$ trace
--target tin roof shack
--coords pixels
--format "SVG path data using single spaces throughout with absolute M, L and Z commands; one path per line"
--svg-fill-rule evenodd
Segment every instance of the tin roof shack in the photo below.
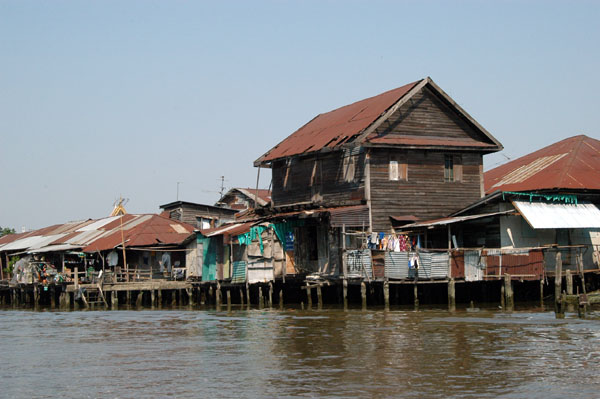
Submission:
M 578 270 L 578 265 L 588 270 L 599 269 L 600 220 L 600 141 L 584 136 L 575 136 L 558 142 L 487 172 L 484 176 L 487 196 L 449 217 L 406 225 L 398 230 L 427 232 L 429 246 L 440 248 L 477 248 L 479 263 L 482 252 L 488 268 L 481 268 L 480 278 L 507 273 L 525 278 L 538 278 L 544 274 L 543 263 L 547 271 L 554 271 L 556 251 L 560 251 L 564 269 Z
M 293 263 L 287 262 L 283 243 L 289 225 L 254 221 L 252 222 L 232 223 L 213 229 L 203 230 L 198 236 L 198 247 L 201 255 L 202 273 L 202 281 L 229 281 L 233 283 L 256 283 L 273 281 L 277 278 L 285 278 L 285 274 L 295 274 Z M 286 266 L 290 269 L 284 272 Z
M 215 206 L 182 201 L 177 201 L 159 206 L 163 210 L 163 214 L 172 219 L 180 221 L 194 226 L 199 229 L 207 229 L 213 227 L 217 227 L 222 224 L 234 221 L 235 215 L 239 210 Z
M 272 168 L 272 202 L 275 210 L 283 212 L 291 210 L 358 205 L 366 205 L 369 213 L 368 231 L 391 231 L 390 217 L 397 215 L 413 215 L 420 219 L 440 217 L 456 211 L 480 198 L 483 193 L 482 155 L 503 149 L 502 145 L 430 79 L 430 77 L 317 116 L 255 161 L 254 166 Z
M 77 267 L 81 273 L 90 267 L 96 270 L 113 270 L 120 268 L 122 273 L 131 268 L 131 273 L 122 278 L 130 280 L 157 277 L 162 277 L 161 268 L 177 264 L 185 268 L 186 257 L 193 258 L 196 251 L 195 234 L 193 226 L 156 215 L 137 215 L 128 214 L 101 219 L 81 221 L 51 226 L 16 236 L 12 241 L 0 243 L 0 256 L 6 259 L 13 255 L 22 256 L 27 254 L 45 258 L 45 262 L 50 262 L 54 268 L 69 275 L 73 268 Z M 127 268 L 124 267 L 122 244 L 125 243 L 125 253 Z
M 215 205 L 222 206 L 239 211 L 243 211 L 252 208 L 267 206 L 271 200 L 271 191 L 266 189 L 238 188 L 233 188 L 226 192 L 222 197 Z

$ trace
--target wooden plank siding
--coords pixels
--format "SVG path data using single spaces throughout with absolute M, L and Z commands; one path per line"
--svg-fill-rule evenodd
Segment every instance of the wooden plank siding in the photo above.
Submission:
M 289 164 L 283 161 L 274 163 L 272 171 L 273 186 L 272 199 L 274 207 L 278 208 L 296 205 L 313 206 L 331 206 L 356 205 L 364 202 L 364 152 L 357 154 L 354 163 L 355 172 L 353 181 L 345 181 L 344 176 L 344 151 L 337 151 L 327 154 L 321 154 L 317 156 L 297 157 L 292 158 Z
M 487 140 L 463 119 L 444 102 L 439 99 L 431 90 L 425 87 L 385 121 L 375 130 L 375 136 L 379 138 L 384 137 L 392 139 L 404 137 L 419 138 L 431 138 L 444 140 L 453 139 L 463 142 L 477 143 L 482 141 L 492 143 Z
M 480 198 L 480 166 L 482 162 L 482 155 L 478 153 L 463 153 L 417 150 L 371 149 L 370 154 L 371 200 L 371 208 L 373 224 L 373 231 L 390 231 L 391 227 L 390 216 L 399 215 L 413 215 L 422 220 L 428 220 L 446 216 L 451 213 L 461 209 Z M 444 161 L 446 155 L 453 155 L 456 159 L 460 158 L 462 163 L 462 181 L 444 182 Z M 392 158 L 396 159 L 407 164 L 407 180 L 401 180 L 395 181 L 389 180 L 389 163 Z

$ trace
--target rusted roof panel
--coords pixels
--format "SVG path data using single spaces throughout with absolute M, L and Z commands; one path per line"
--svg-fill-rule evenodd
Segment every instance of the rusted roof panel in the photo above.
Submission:
M 0 237 L 0 251 L 12 251 L 19 250 L 34 251 L 43 248 L 44 252 L 65 250 L 65 248 L 82 247 L 84 252 L 94 252 L 114 248 L 122 243 L 121 232 L 121 217 L 115 219 L 111 218 L 67 223 L 63 225 L 56 225 L 31 232 Z M 191 225 L 157 215 L 128 215 L 123 216 L 123 233 L 127 246 L 174 245 L 181 244 L 194 234 L 195 228 Z M 86 226 L 88 227 L 72 231 L 78 227 Z M 55 231 L 62 231 L 56 235 Z
M 348 141 L 360 133 L 370 125 L 389 108 L 421 81 L 417 81 L 406 85 L 334 110 L 317 116 L 262 156 L 257 162 L 267 162 L 277 159 L 295 155 L 317 151 L 327 147 L 331 148 Z
M 527 191 L 565 189 L 600 190 L 600 141 L 583 135 L 578 135 L 558 142 L 493 169 L 484 174 L 485 189 L 487 194 L 497 191 Z
M 137 217 L 126 225 L 123 226 L 123 230 L 118 226 L 107 234 L 93 241 L 87 246 L 83 248 L 83 252 L 93 252 L 111 249 L 121 245 L 124 237 L 126 247 L 150 246 L 155 245 L 179 245 L 189 238 L 194 232 L 194 226 L 171 219 L 162 217 L 158 215 L 134 215 Z M 177 224 L 185 229 L 185 233 L 179 232 L 178 229 L 173 228 L 172 224 Z

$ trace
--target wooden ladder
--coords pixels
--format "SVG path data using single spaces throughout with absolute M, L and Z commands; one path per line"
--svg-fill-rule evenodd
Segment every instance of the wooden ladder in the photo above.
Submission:
M 95 285 L 90 285 L 83 291 L 83 295 L 81 297 L 84 304 L 88 308 L 92 305 L 101 304 L 107 308 L 108 306 L 105 296 L 102 289 L 103 277 L 101 272 Z

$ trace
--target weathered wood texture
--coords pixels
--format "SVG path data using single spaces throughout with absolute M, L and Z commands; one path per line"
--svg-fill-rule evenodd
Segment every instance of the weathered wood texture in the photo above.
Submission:
M 455 112 L 443 101 L 439 98 L 428 88 L 424 88 L 421 92 L 416 94 L 405 104 L 378 127 L 374 133 L 379 138 L 383 137 L 391 139 L 406 137 L 429 139 L 454 140 L 461 142 L 475 144 L 481 142 L 493 144 L 491 140 L 480 133 L 469 123 Z
M 406 215 L 413 215 L 421 220 L 425 220 L 443 217 L 466 206 L 480 198 L 480 166 L 482 162 L 482 156 L 478 153 L 459 153 L 419 150 L 408 151 L 389 149 L 372 149 L 370 162 L 371 188 L 371 199 L 373 226 L 373 231 L 389 231 L 391 227 L 389 216 Z M 444 182 L 444 161 L 447 154 L 460 156 L 462 164 L 462 181 Z M 408 166 L 407 180 L 389 181 L 389 164 L 392 157 L 405 161 Z
M 343 151 L 336 151 L 328 154 L 322 154 L 318 156 L 300 157 L 294 157 L 289 165 L 284 162 L 277 162 L 273 165 L 272 174 L 273 184 L 272 199 L 274 207 L 283 207 L 298 204 L 309 204 L 325 206 L 354 205 L 364 203 L 364 152 L 356 155 L 350 155 Z M 354 168 L 354 173 L 347 174 L 349 169 Z M 348 157 L 353 158 L 349 160 L 343 160 Z

